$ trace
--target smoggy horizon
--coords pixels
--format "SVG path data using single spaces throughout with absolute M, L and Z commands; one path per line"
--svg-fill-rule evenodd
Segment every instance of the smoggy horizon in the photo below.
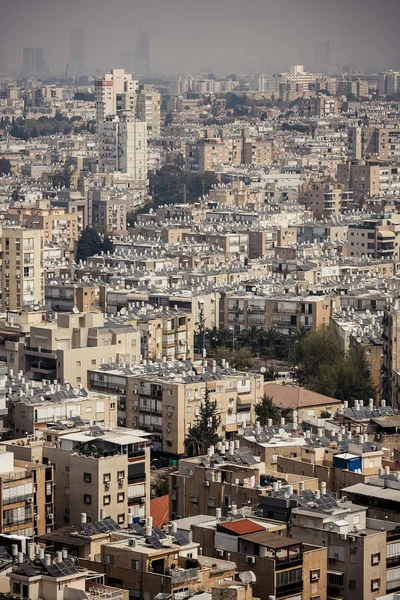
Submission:
M 330 67 L 353 62 L 365 71 L 377 71 L 385 69 L 398 69 L 400 64 L 400 41 L 396 30 L 400 12 L 400 3 L 396 0 L 386 0 L 376 3 L 360 0 L 330 2 L 326 0 L 206 0 L 197 3 L 192 0 L 146 0 L 146 3 L 135 0 L 65 0 L 0 0 L 2 18 L 0 26 L 0 48 L 2 64 L 15 73 L 22 72 L 22 53 L 24 47 L 43 47 L 45 59 L 51 73 L 61 73 L 70 61 L 70 29 L 76 28 L 85 30 L 85 72 L 90 73 L 123 66 L 124 58 L 135 52 L 137 37 L 142 30 L 148 32 L 150 68 L 151 74 L 166 75 L 173 73 L 206 71 L 250 73 L 288 70 L 290 64 L 303 64 L 311 70 L 316 64 L 316 43 L 330 41 Z

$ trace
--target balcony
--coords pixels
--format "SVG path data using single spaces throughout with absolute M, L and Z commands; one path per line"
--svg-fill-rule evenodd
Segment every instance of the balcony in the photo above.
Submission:
M 31 365 L 31 370 L 34 372 L 41 373 L 49 375 L 56 372 L 56 364 L 52 365 L 51 363 L 46 363 L 42 361 L 34 361 Z
M 395 556 L 387 557 L 387 562 L 386 560 L 387 568 L 390 568 L 395 567 L 400 565 L 400 555 Z
M 292 567 L 302 566 L 303 562 L 303 554 L 302 553 L 294 555 L 281 558 L 275 558 L 275 570 L 277 571 L 285 569 Z
M 32 493 L 30 494 L 26 494 L 17 496 L 7 497 L 9 498 L 3 497 L 3 505 L 9 505 L 18 503 L 25 502 L 30 498 L 32 498 L 33 494 Z
M 172 586 L 176 586 L 189 581 L 199 579 L 201 570 L 198 568 L 193 568 L 191 569 L 184 569 L 175 571 L 171 571 L 167 574 L 170 574 L 172 581 Z
M 277 598 L 281 598 L 292 595 L 300 593 L 302 593 L 303 589 L 303 581 L 298 581 L 300 582 L 295 582 L 288 584 L 278 586 L 277 584 L 276 589 L 276 596 Z
M 35 355 L 40 354 L 38 355 L 44 354 L 49 357 L 51 357 L 55 359 L 57 355 L 56 351 L 49 349 L 42 348 L 37 347 L 25 346 L 24 350 L 26 354 L 33 355 Z

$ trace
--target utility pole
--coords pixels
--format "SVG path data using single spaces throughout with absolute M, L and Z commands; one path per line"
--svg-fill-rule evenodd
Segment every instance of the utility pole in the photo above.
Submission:
M 202 197 L 204 197 L 205 193 L 205 182 L 203 178 L 202 183 Z
M 187 199 L 187 188 L 186 184 L 183 184 L 183 193 L 184 203 L 186 203 Z

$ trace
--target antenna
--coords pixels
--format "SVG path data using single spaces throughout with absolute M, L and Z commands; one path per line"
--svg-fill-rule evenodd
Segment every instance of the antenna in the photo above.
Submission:
M 256 581 L 256 577 L 253 571 L 245 571 L 239 574 L 239 579 L 244 583 L 248 585 L 248 584 L 253 583 Z

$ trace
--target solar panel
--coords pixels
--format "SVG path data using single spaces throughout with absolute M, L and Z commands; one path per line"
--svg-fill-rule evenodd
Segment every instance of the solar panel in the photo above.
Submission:
M 153 528 L 155 533 L 158 537 L 160 539 L 166 539 L 167 537 L 165 533 L 158 527 L 155 527 Z
M 43 563 L 46 569 L 51 576 L 56 577 L 63 577 L 63 574 L 57 566 L 53 564 L 47 565 L 44 564 L 44 560 Z
M 98 535 L 100 532 L 97 528 L 95 524 L 96 523 L 88 523 L 87 525 L 90 530 L 92 531 L 92 535 Z
M 135 532 L 137 535 L 144 536 L 146 535 L 146 533 L 145 529 L 141 527 L 141 526 L 137 524 L 133 524 L 132 527 L 132 528 Z
M 95 525 L 99 530 L 99 531 L 103 533 L 107 533 L 108 531 L 108 527 L 104 525 L 102 521 L 97 521 L 96 523 L 95 521 Z
M 179 532 L 173 534 L 175 539 L 178 544 L 182 546 L 187 544 L 187 541 L 183 534 Z
M 0 546 L 0 558 L 4 560 L 11 559 L 11 557 L 8 552 L 6 548 L 4 546 Z
M 244 517 L 241 513 L 237 513 L 237 514 L 232 515 L 232 519 L 235 520 L 239 520 L 244 518 Z
M 116 531 L 121 529 L 120 525 L 117 524 L 114 519 L 110 518 L 106 518 L 103 522 L 106 526 L 108 526 L 110 531 Z
M 86 524 L 81 524 L 81 528 L 85 534 L 89 536 L 93 535 L 93 533 Z
M 161 549 L 164 547 L 163 546 L 160 541 L 156 535 L 151 535 L 146 538 L 146 542 L 150 545 L 155 549 Z
M 36 576 L 36 572 L 35 570 L 30 563 L 26 562 L 23 562 L 20 566 L 24 573 L 27 577 L 32 577 Z
M 227 520 L 227 517 L 224 516 L 220 518 L 219 521 L 220 522 L 227 522 L 228 518 Z

